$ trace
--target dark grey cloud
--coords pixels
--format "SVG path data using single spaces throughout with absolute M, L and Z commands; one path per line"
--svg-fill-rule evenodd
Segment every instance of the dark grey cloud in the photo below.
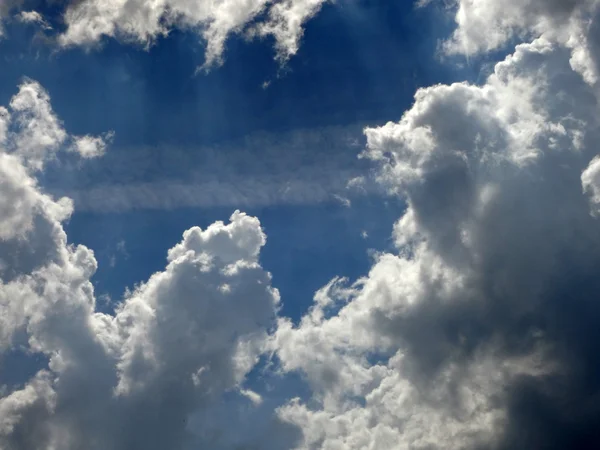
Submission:
M 336 281 L 315 297 L 315 306 L 297 326 L 282 318 L 274 343 L 285 371 L 301 371 L 314 391 L 313 403 L 292 402 L 280 410 L 281 416 L 304 429 L 303 448 L 442 448 L 446 449 L 595 448 L 598 439 L 600 378 L 597 324 L 600 320 L 597 273 L 600 262 L 600 225 L 597 220 L 598 182 L 597 144 L 600 134 L 596 86 L 572 64 L 577 49 L 556 40 L 541 39 L 518 46 L 480 87 L 466 84 L 438 85 L 418 91 L 414 105 L 399 122 L 366 130 L 368 144 L 365 155 L 380 165 L 379 181 L 407 199 L 408 208 L 393 230 L 399 254 L 380 254 L 368 276 L 351 285 Z

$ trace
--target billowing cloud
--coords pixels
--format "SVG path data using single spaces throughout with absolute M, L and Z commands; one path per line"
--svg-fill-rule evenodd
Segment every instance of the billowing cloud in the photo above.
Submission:
M 97 267 L 93 252 L 84 246 L 69 244 L 61 223 L 73 212 L 69 199 L 55 199 L 41 191 L 35 177 L 49 159 L 82 139 L 68 136 L 51 110 L 48 96 L 37 83 L 26 81 L 1 116 L 5 136 L 0 155 L 0 256 L 0 354 L 10 350 L 44 355 L 49 363 L 21 386 L 5 386 L 0 389 L 0 448 L 7 450 L 41 448 L 79 449 L 181 448 L 194 444 L 217 448 L 229 439 L 216 422 L 201 422 L 191 431 L 186 423 L 190 417 L 219 408 L 223 394 L 237 396 L 236 405 L 259 405 L 258 395 L 243 387 L 246 374 L 254 367 L 265 346 L 268 328 L 272 324 L 279 300 L 278 291 L 270 286 L 270 276 L 257 261 L 266 238 L 257 219 L 236 211 L 228 224 L 217 222 L 205 229 L 195 228 L 185 231 L 182 241 L 168 252 L 167 266 L 125 296 L 113 316 L 96 312 L 94 292 L 90 279 Z M 100 138 L 86 137 L 87 141 L 100 145 Z
M 546 35 L 516 48 L 480 87 L 464 83 L 434 86 L 417 91 L 414 104 L 398 122 L 366 130 L 368 145 L 363 155 L 379 165 L 378 180 L 392 192 L 405 197 L 408 207 L 393 229 L 398 253 L 377 255 L 370 273 L 353 284 L 338 278 L 316 294 L 313 307 L 297 325 L 282 317 L 272 342 L 284 372 L 301 372 L 313 390 L 312 399 L 294 399 L 277 410 L 281 418 L 303 428 L 302 449 L 360 449 L 591 448 L 598 443 L 600 420 L 596 399 L 600 389 L 600 360 L 598 354 L 600 223 L 591 213 L 598 204 L 598 142 L 600 135 L 597 92 L 587 76 L 573 64 L 573 56 L 580 48 Z M 523 6 L 542 2 L 521 2 L 506 10 L 517 15 Z M 463 7 L 496 3 L 469 1 Z
M 600 2 L 595 0 L 455 0 L 457 11 L 455 17 L 457 28 L 450 40 L 445 43 L 445 50 L 450 53 L 473 54 L 495 50 L 503 47 L 514 38 L 527 39 L 540 36 L 550 40 L 558 42 L 572 50 L 571 65 L 577 70 L 591 83 L 597 83 L 599 75 L 598 46 L 600 34 L 598 22 L 595 17 L 599 12 Z
M 20 86 L 18 94 L 11 99 L 9 109 L 3 108 L 0 112 L 0 140 L 3 144 L 5 154 L 10 154 L 18 157 L 22 165 L 32 170 L 42 170 L 47 162 L 55 158 L 57 151 L 66 145 L 73 151 L 78 153 L 85 158 L 100 156 L 104 152 L 107 142 L 113 137 L 110 132 L 100 137 L 87 136 L 81 137 L 68 136 L 61 123 L 52 110 L 47 92 L 36 82 L 27 80 Z

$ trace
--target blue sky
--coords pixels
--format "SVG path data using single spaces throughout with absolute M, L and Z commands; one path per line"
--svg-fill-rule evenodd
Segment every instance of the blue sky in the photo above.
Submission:
M 410 105 L 416 88 L 454 79 L 460 70 L 435 58 L 436 47 L 451 22 L 437 9 L 416 9 L 411 2 L 353 2 L 338 6 L 328 5 L 308 23 L 299 53 L 282 68 L 274 59 L 271 40 L 247 42 L 238 36 L 228 40 L 224 65 L 206 73 L 194 73 L 203 60 L 203 45 L 195 33 L 175 30 L 168 38 L 160 39 L 149 50 L 105 39 L 101 48 L 91 51 L 73 49 L 56 53 L 54 48 L 35 39 L 36 27 L 8 26 L 19 38 L 1 42 L 6 65 L 0 77 L 0 97 L 5 105 L 24 76 L 37 80 L 52 94 L 53 108 L 73 134 L 116 132 L 107 158 L 69 166 L 50 167 L 45 176 L 47 189 L 69 194 L 98 186 L 165 182 L 202 183 L 206 172 L 217 178 L 252 176 L 260 186 L 279 173 L 276 190 L 301 169 L 303 184 L 321 183 L 326 191 L 334 183 L 336 192 L 303 195 L 300 206 L 281 197 L 258 205 L 227 201 L 227 191 L 206 206 L 174 199 L 166 212 L 161 204 L 140 210 L 134 203 L 115 212 L 100 205 L 93 211 L 79 211 L 86 206 L 80 205 L 66 227 L 71 240 L 95 249 L 100 265 L 94 280 L 97 291 L 118 300 L 125 288 L 143 280 L 163 266 L 167 250 L 180 239 L 182 231 L 195 224 L 205 226 L 216 220 L 225 220 L 237 207 L 260 217 L 270 239 L 262 256 L 285 296 L 284 309 L 297 319 L 310 306 L 313 293 L 336 274 L 356 278 L 364 274 L 370 264 L 369 249 L 386 250 L 390 245 L 390 229 L 403 207 L 398 199 L 359 198 L 348 208 L 333 196 L 357 195 L 344 189 L 347 181 L 368 171 L 370 164 L 357 161 L 364 142 L 361 128 L 397 118 Z M 123 240 L 126 249 L 128 270 L 110 264 L 112 258 L 123 259 L 116 246 Z M 307 133 L 317 134 L 292 149 L 288 142 Z M 242 158 L 251 152 L 252 166 L 244 169 Z M 44 14 L 52 22 L 57 7 Z M 258 141 L 250 149 L 245 139 Z
M 598 444 L 600 376 L 597 337 L 600 252 L 600 160 L 596 144 L 600 138 L 600 0 L 400 0 L 217 0 L 6 0 L 0 10 L 0 450 L 64 449 L 281 450 L 595 448 Z

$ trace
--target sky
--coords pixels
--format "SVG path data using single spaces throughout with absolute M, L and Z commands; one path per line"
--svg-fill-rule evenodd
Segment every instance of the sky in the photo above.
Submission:
M 600 268 L 600 0 L 217 0 L 0 0 L 0 446 L 0 450 L 164 450 L 473 450 L 597 448 L 600 441 L 600 283 L 597 275 Z

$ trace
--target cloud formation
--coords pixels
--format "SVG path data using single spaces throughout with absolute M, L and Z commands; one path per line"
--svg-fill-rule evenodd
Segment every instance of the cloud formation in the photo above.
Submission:
M 318 12 L 325 0 L 290 0 L 283 2 L 273 2 L 269 0 L 224 0 L 219 2 L 186 0 L 160 0 L 151 2 L 146 0 L 111 0 L 99 2 L 95 0 L 66 1 L 62 18 L 66 27 L 58 36 L 59 45 L 63 47 L 79 46 L 90 47 L 100 44 L 103 38 L 107 37 L 149 46 L 158 38 L 166 36 L 173 28 L 196 31 L 206 44 L 204 69 L 222 63 L 227 38 L 233 34 L 244 34 L 251 37 L 271 37 L 275 40 L 276 57 L 282 64 L 298 51 L 304 23 Z M 20 22 L 40 24 L 46 30 L 53 29 L 37 11 L 21 11 L 15 16 Z M 0 18 L 21 7 L 21 2 L 9 2 L 4 7 L 0 5 Z
M 457 53 L 469 55 L 501 49 L 514 38 L 527 40 L 537 37 L 542 37 L 571 49 L 571 63 L 574 69 L 578 71 L 591 83 L 597 82 L 599 76 L 598 45 L 600 34 L 598 22 L 596 19 L 600 6 L 599 0 L 511 0 L 507 1 L 489 0 L 454 0 L 457 9 L 455 19 L 457 27 L 451 38 L 443 46 L 448 53 Z
M 73 212 L 70 199 L 56 199 L 44 193 L 34 177 L 59 150 L 70 150 L 70 141 L 83 156 L 90 156 L 89 147 L 105 147 L 102 138 L 86 136 L 82 151 L 81 138 L 69 137 L 52 111 L 48 96 L 37 82 L 26 81 L 1 115 L 0 194 L 0 356 L 8 350 L 45 355 L 49 363 L 22 386 L 4 386 L 0 391 L 0 447 L 4 450 L 42 448 L 78 449 L 183 448 L 188 445 L 206 445 L 217 448 L 230 438 L 215 425 L 188 429 L 187 419 L 204 411 L 218 410 L 223 394 L 238 396 L 235 406 L 258 403 L 258 395 L 242 387 L 246 374 L 253 368 L 264 348 L 268 328 L 272 324 L 279 300 L 278 291 L 270 286 L 270 276 L 257 261 L 265 239 L 258 220 L 236 210 L 228 224 L 218 221 L 204 230 L 196 227 L 186 231 L 181 242 L 168 251 L 167 266 L 126 295 L 113 316 L 96 312 L 94 292 L 90 279 L 97 266 L 92 250 L 68 243 L 62 224 Z
M 433 449 L 592 448 L 598 441 L 600 417 L 596 400 L 600 389 L 597 324 L 600 319 L 597 273 L 600 264 L 600 225 L 597 220 L 598 176 L 597 142 L 600 137 L 597 89 L 588 73 L 572 62 L 582 48 L 559 37 L 572 28 L 569 20 L 565 30 L 555 29 L 556 37 L 525 22 L 527 34 L 544 36 L 518 46 L 480 87 L 464 83 L 434 86 L 417 91 L 414 104 L 398 122 L 366 130 L 368 145 L 363 155 L 379 165 L 378 180 L 392 192 L 405 198 L 409 207 L 393 228 L 397 254 L 379 254 L 369 274 L 353 284 L 337 278 L 316 295 L 313 307 L 297 326 L 282 317 L 272 343 L 285 372 L 301 372 L 313 390 L 312 399 L 295 399 L 277 410 L 281 418 L 303 429 L 302 449 Z M 505 2 L 464 1 L 462 8 L 500 11 Z M 505 10 L 516 16 L 541 2 L 522 2 Z M 477 29 L 492 29 L 499 16 L 482 17 Z M 566 13 L 557 2 L 552 18 L 556 22 Z M 573 1 L 572 10 L 594 5 Z M 589 62 L 596 62 L 597 53 L 590 53 Z M 594 29 L 597 18 L 587 26 Z

